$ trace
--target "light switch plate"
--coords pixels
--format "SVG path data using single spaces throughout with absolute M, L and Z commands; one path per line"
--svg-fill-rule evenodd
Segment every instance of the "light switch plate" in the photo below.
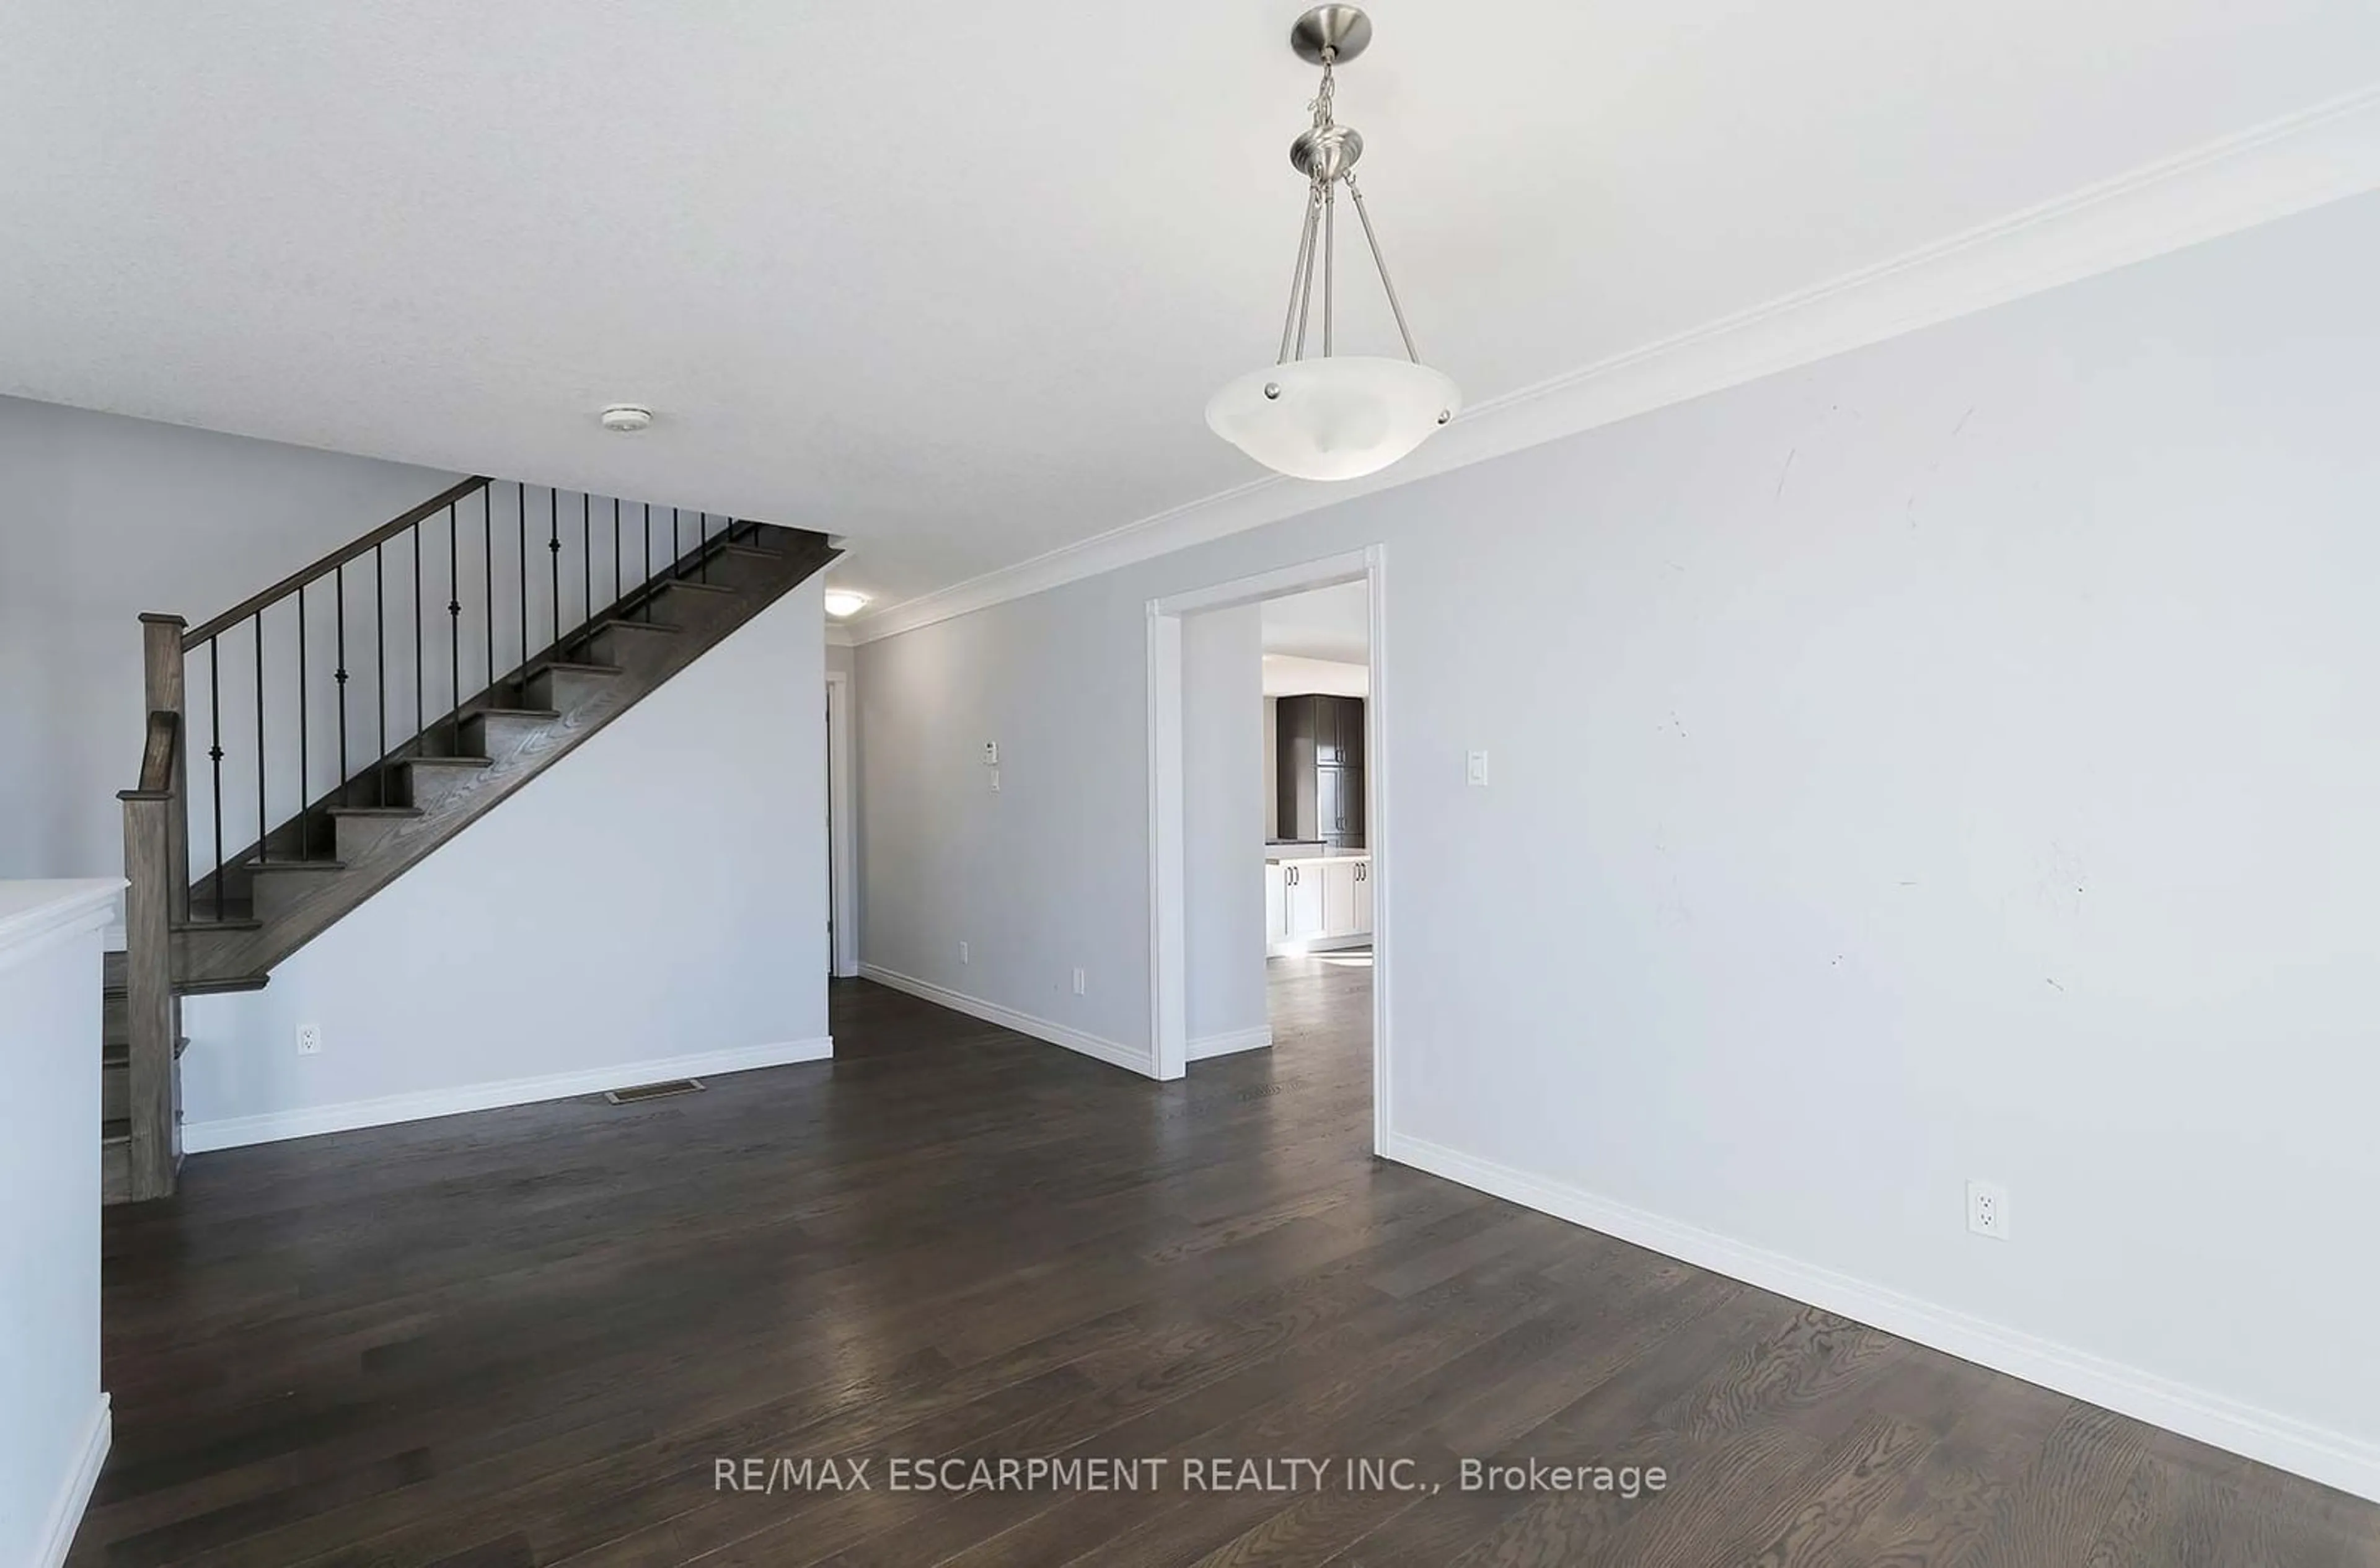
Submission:
M 1472 787 L 1486 787 L 1488 784 L 1488 753 L 1484 750 L 1475 750 L 1468 753 L 1467 763 L 1467 782 Z
M 983 744 L 982 758 L 984 765 L 996 768 L 999 764 L 999 748 L 997 741 L 988 741 Z

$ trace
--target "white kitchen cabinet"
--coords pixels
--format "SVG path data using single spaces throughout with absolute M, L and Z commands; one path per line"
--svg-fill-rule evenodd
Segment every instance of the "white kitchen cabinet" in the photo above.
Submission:
M 1323 891 L 1323 935 L 1333 938 L 1353 935 L 1363 929 L 1357 922 L 1357 871 L 1360 862 L 1350 857 L 1322 861 L 1318 868 Z
M 1370 857 L 1301 856 L 1265 864 L 1266 940 L 1269 951 L 1275 953 L 1360 945 L 1371 934 L 1374 908 Z
M 1293 941 L 1310 940 L 1326 935 L 1326 893 L 1322 861 L 1291 862 L 1286 867 L 1284 938 Z

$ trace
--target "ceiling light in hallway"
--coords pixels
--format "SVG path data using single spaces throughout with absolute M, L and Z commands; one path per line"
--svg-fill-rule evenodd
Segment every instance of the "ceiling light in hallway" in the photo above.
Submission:
M 828 614 L 840 618 L 851 616 L 866 606 L 869 600 L 867 594 L 846 590 L 828 590 L 824 595 L 824 607 Z
M 1357 6 L 1330 5 L 1310 9 L 1293 29 L 1291 46 L 1302 58 L 1323 67 L 1311 126 L 1292 143 L 1291 163 L 1308 179 L 1308 195 L 1277 363 L 1229 382 L 1208 404 L 1207 419 L 1213 431 L 1269 468 L 1295 477 L 1325 480 L 1354 479 L 1379 470 L 1405 456 L 1454 415 L 1461 393 L 1450 378 L 1420 362 L 1354 171 L 1365 146 L 1360 133 L 1334 120 L 1335 67 L 1360 55 L 1371 40 L 1372 23 Z M 1406 359 L 1334 356 L 1335 252 L 1338 188 L 1345 187 L 1403 342 Z M 1319 262 L 1319 358 L 1305 358 Z

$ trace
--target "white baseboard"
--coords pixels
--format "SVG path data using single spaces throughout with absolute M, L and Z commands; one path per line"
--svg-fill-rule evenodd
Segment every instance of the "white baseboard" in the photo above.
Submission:
M 1891 1290 L 1415 1137 L 1391 1133 L 1384 1157 L 1866 1324 L 1908 1340 L 2379 1502 L 2380 1445 L 2317 1427 Z
M 31 1561 L 35 1568 L 59 1568 L 66 1561 L 112 1443 L 111 1397 L 103 1392 L 88 1422 L 74 1466 L 53 1503 L 36 1554 Z
M 1065 1048 L 1146 1076 L 1155 1076 L 1151 1053 L 962 993 L 877 965 L 863 963 L 859 969 L 864 978 L 968 1015 Z
M 1186 1045 L 1186 1060 L 1196 1061 L 1244 1051 L 1269 1048 L 1273 1043 L 1273 1032 L 1268 1025 L 1240 1030 L 1219 1033 L 1189 1039 Z
M 241 1117 L 188 1122 L 182 1130 L 185 1153 L 196 1153 L 578 1096 L 673 1078 L 714 1076 L 827 1059 L 833 1053 L 831 1036 L 673 1057 L 632 1062 L 552 1075 L 471 1085 Z

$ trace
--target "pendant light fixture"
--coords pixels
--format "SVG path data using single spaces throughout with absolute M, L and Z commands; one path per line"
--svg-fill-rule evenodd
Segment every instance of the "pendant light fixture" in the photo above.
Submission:
M 1349 480 L 1378 471 L 1408 455 L 1459 410 L 1460 393 L 1450 378 L 1420 362 L 1354 171 L 1365 145 L 1359 132 L 1334 120 L 1335 67 L 1359 56 L 1371 40 L 1372 23 L 1358 6 L 1324 5 L 1307 11 L 1292 30 L 1291 48 L 1323 72 L 1310 127 L 1291 144 L 1290 160 L 1309 184 L 1301 236 L 1277 364 L 1234 379 L 1216 394 L 1206 407 L 1209 428 L 1266 467 L 1294 477 L 1322 480 Z M 1405 359 L 1335 355 L 1335 249 L 1338 190 L 1342 184 L 1361 226 L 1405 349 Z M 1319 273 L 1318 359 L 1305 355 L 1318 267 Z

